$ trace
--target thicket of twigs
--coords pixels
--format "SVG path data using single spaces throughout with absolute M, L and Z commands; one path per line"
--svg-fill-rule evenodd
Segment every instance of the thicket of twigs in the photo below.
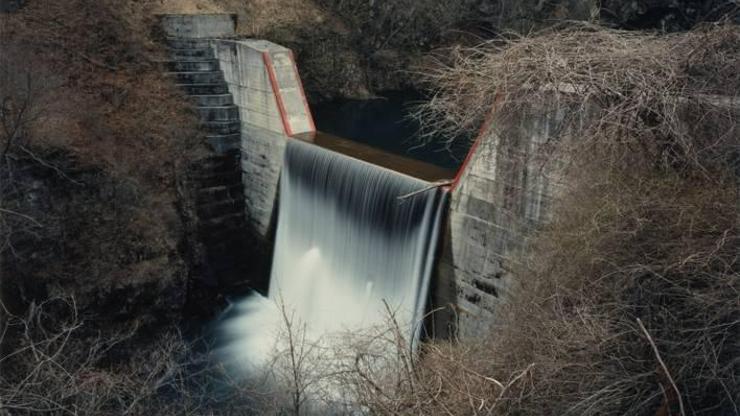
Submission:
M 573 27 L 552 29 L 527 38 L 513 34 L 506 38 L 498 38 L 471 48 L 446 49 L 419 73 L 432 93 L 431 99 L 421 107 L 416 115 L 421 118 L 430 135 L 445 133 L 450 137 L 459 137 L 460 130 L 476 131 L 498 97 L 505 105 L 507 114 L 512 114 L 531 103 L 550 99 L 553 89 L 571 92 L 557 97 L 565 103 L 581 104 L 594 101 L 602 107 L 601 123 L 593 123 L 593 127 L 614 135 L 614 129 L 639 128 L 645 123 L 650 133 L 661 129 L 674 135 L 680 145 L 686 135 L 676 130 L 681 124 L 677 119 L 680 101 L 689 100 L 696 104 L 706 104 L 706 94 L 736 95 L 740 77 L 737 70 L 739 49 L 737 26 L 708 26 L 685 33 L 667 35 L 611 30 L 585 24 Z M 631 136 L 641 137 L 640 131 L 627 131 Z
M 370 398 L 369 408 L 405 414 L 608 415 L 732 415 L 740 413 L 740 233 L 738 227 L 738 169 L 740 134 L 737 124 L 740 79 L 740 27 L 715 25 L 682 34 L 664 35 L 614 31 L 588 26 L 555 30 L 532 37 L 494 41 L 470 50 L 458 50 L 452 62 L 429 72 L 428 80 L 436 93 L 420 113 L 429 129 L 452 133 L 478 125 L 495 102 L 494 124 L 503 147 L 521 145 L 507 142 L 507 128 L 525 113 L 546 116 L 545 110 L 559 108 L 560 126 L 551 132 L 548 142 L 536 149 L 544 171 L 562 180 L 550 222 L 533 235 L 525 251 L 515 255 L 517 283 L 506 307 L 499 311 L 496 328 L 485 341 L 464 341 L 457 345 L 430 345 L 411 382 Z
M 236 415 L 254 414 L 257 393 L 228 376 L 219 362 L 212 359 L 208 345 L 196 340 L 188 340 L 175 328 L 164 328 L 150 340 L 136 335 L 137 327 L 111 329 L 105 333 L 90 328 L 88 317 L 82 316 L 73 297 L 55 297 L 38 304 L 32 304 L 23 316 L 15 316 L 5 310 L 0 335 L 0 415 L 32 415 L 41 414 L 64 415 L 201 415 L 205 414 Z

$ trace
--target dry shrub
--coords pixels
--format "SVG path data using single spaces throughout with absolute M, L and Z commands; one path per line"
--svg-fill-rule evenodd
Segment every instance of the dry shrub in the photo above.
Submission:
M 734 179 L 722 177 L 708 180 L 689 179 L 667 173 L 663 175 L 630 166 L 605 174 L 604 159 L 596 157 L 600 164 L 578 167 L 582 179 L 563 197 L 551 223 L 534 239 L 526 269 L 519 272 L 523 282 L 493 346 L 507 366 L 521 367 L 529 363 L 535 366 L 531 381 L 506 398 L 506 408 L 534 415 L 545 406 L 556 414 L 655 414 L 661 408 L 668 414 L 736 414 L 740 388 L 736 358 L 740 348 L 740 318 L 738 255 L 737 193 Z M 656 343 L 657 355 L 650 347 L 651 341 Z M 638 319 L 645 324 L 647 333 L 641 329 Z
M 63 3 L 44 1 L 30 3 L 19 12 L 2 16 L 3 58 L 19 67 L 26 62 L 25 56 L 14 56 L 12 47 L 23 48 L 33 59 L 32 64 L 43 66 L 61 81 L 51 92 L 57 102 L 36 132 L 34 141 L 46 145 L 71 148 L 86 162 L 158 187 L 173 185 L 172 170 L 198 154 L 200 137 L 196 128 L 197 119 L 184 96 L 164 76 L 163 69 L 155 62 L 163 58 L 164 52 L 152 36 L 156 22 L 152 13 L 155 2 L 123 2 L 77 0 Z
M 529 37 L 498 38 L 473 48 L 456 48 L 442 51 L 434 62 L 419 73 L 432 93 L 430 101 L 422 106 L 417 113 L 427 127 L 430 134 L 446 133 L 450 137 L 458 137 L 460 131 L 476 131 L 496 101 L 511 114 L 533 102 L 550 101 L 553 90 L 561 92 L 557 97 L 564 104 L 596 103 L 605 110 L 601 125 L 595 126 L 602 129 L 630 127 L 634 130 L 623 132 L 628 136 L 639 133 L 643 120 L 652 122 L 648 131 L 664 128 L 680 137 L 676 115 L 679 101 L 704 103 L 711 94 L 736 96 L 740 82 L 740 74 L 735 70 L 740 64 L 740 30 L 735 26 L 709 26 L 685 33 L 666 35 L 610 30 L 582 24 L 570 28 L 548 31 Z
M 598 164 L 578 167 L 582 181 L 573 180 L 573 188 L 566 193 L 555 212 L 553 222 L 536 236 L 526 256 L 526 267 L 517 272 L 522 279 L 489 339 L 480 346 L 483 358 L 477 368 L 480 373 L 505 383 L 529 367 L 530 372 L 505 392 L 480 379 L 495 392 L 493 397 L 475 388 L 472 393 L 505 414 L 649 415 L 662 414 L 736 414 L 740 388 L 736 358 L 740 349 L 740 306 L 737 295 L 740 284 L 738 265 L 737 193 L 733 179 L 690 180 L 674 175 L 657 175 L 639 168 L 629 173 L 605 174 L 605 160 L 597 156 Z M 433 371 L 439 354 L 429 356 Z M 472 385 L 478 377 L 464 374 Z M 638 319 L 645 324 L 647 333 L 641 329 Z M 460 358 L 456 347 L 451 357 Z M 650 347 L 654 341 L 658 354 Z M 454 369 L 454 360 L 447 360 Z
M 237 415 L 250 414 L 251 402 L 240 386 L 227 377 L 219 364 L 210 358 L 208 345 L 186 340 L 177 329 L 163 328 L 153 340 L 135 336 L 136 327 L 93 331 L 88 328 L 88 321 L 79 313 L 74 298 L 65 296 L 46 300 L 39 304 L 33 304 L 25 314 L 20 316 L 9 314 L 0 331 L 0 402 L 0 415 L 65 414 L 94 415 L 120 414 L 140 415 L 144 414 L 159 415 L 204 414 Z
M 389 395 L 366 395 L 366 406 L 381 413 L 401 414 L 602 415 L 734 415 L 740 413 L 740 263 L 738 160 L 739 139 L 737 94 L 740 89 L 740 27 L 718 25 L 683 34 L 664 36 L 614 31 L 582 26 L 528 38 L 491 43 L 472 51 L 460 51 L 455 64 L 433 71 L 428 79 L 437 89 L 433 99 L 420 113 L 431 129 L 453 132 L 477 125 L 495 101 L 500 146 L 507 146 L 507 122 L 545 103 L 566 114 L 560 127 L 550 132 L 549 140 L 537 149 L 542 165 L 560 184 L 547 223 L 533 233 L 522 251 L 510 254 L 516 280 L 505 306 L 499 308 L 492 333 L 456 344 L 430 344 L 409 383 L 383 391 Z
M 132 336 L 133 331 L 84 336 L 84 321 L 79 315 L 73 298 L 54 298 L 37 305 L 33 303 L 24 316 L 10 316 L 3 328 L 3 350 L 0 358 L 0 408 L 9 414 L 33 414 L 38 413 L 67 414 L 96 414 L 133 409 L 140 400 L 149 400 L 156 393 L 158 386 L 169 373 L 175 373 L 177 364 L 172 359 L 177 356 L 177 349 L 185 347 L 182 341 L 166 336 L 167 342 L 154 348 L 159 356 L 136 367 L 126 368 L 126 363 L 115 369 L 115 365 L 107 367 L 102 363 L 109 351 Z
M 15 172 L 17 185 L 1 198 L 45 226 L 25 242 L 26 252 L 6 259 L 0 272 L 6 285 L 11 280 L 27 286 L 48 282 L 65 285 L 67 289 L 76 291 L 81 307 L 101 303 L 92 293 L 107 293 L 119 286 L 135 287 L 136 283 L 173 281 L 180 285 L 184 279 L 184 256 L 178 247 L 184 231 L 177 205 L 176 183 L 188 173 L 189 164 L 207 154 L 198 127 L 198 118 L 186 98 L 164 74 L 163 68 L 156 61 L 164 55 L 152 34 L 155 22 L 152 12 L 155 1 L 135 2 L 74 0 L 66 2 L 40 1 L 29 2 L 16 13 L 0 14 L 0 63 L 5 71 L 32 75 L 34 84 L 43 85 L 45 100 L 42 116 L 26 129 L 23 142 L 25 149 L 13 148 L 13 166 L 7 165 L 8 172 Z M 53 199 L 53 208 L 42 209 L 30 195 L 40 195 Z M 57 250 L 51 255 L 39 255 L 45 251 Z

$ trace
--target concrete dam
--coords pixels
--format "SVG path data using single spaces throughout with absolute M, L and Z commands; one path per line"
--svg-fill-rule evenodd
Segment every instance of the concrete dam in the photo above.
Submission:
M 557 113 L 547 117 L 525 117 L 495 129 L 487 122 L 457 173 L 317 132 L 292 51 L 265 40 L 235 38 L 236 16 L 225 14 L 204 15 L 162 15 L 161 22 L 172 50 L 171 76 L 195 101 L 209 135 L 207 140 L 222 162 L 217 169 L 233 169 L 209 196 L 211 205 L 225 199 L 229 210 L 211 221 L 222 225 L 222 218 L 232 218 L 231 226 L 216 230 L 222 234 L 248 234 L 259 242 L 256 248 L 272 259 L 268 292 L 232 305 L 232 312 L 224 321 L 232 356 L 249 360 L 271 350 L 269 329 L 279 325 L 278 303 L 290 308 L 317 334 L 378 324 L 391 309 L 410 340 L 418 340 L 423 326 L 428 336 L 475 336 L 494 322 L 496 306 L 505 296 L 512 269 L 507 261 L 509 251 L 522 248 L 526 231 L 544 219 L 555 179 L 532 160 L 536 146 L 546 141 L 549 129 L 559 121 Z M 239 255 L 232 244 L 227 251 L 216 249 L 210 254 L 215 262 Z M 503 129 L 518 138 L 516 146 L 504 148 L 498 139 Z M 238 190 L 230 180 L 236 176 L 242 179 Z

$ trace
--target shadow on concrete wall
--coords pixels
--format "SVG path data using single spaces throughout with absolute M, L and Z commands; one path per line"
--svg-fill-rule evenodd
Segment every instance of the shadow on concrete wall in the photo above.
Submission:
M 451 339 L 456 337 L 457 329 L 457 287 L 455 279 L 451 279 L 452 273 L 445 273 L 441 270 L 442 264 L 441 259 L 452 258 L 452 249 L 451 226 L 449 219 L 446 217 L 441 234 L 442 239 L 435 255 L 435 265 L 429 293 L 429 311 L 424 321 L 423 337 L 429 339 Z M 445 212 L 449 212 L 449 199 L 446 203 Z

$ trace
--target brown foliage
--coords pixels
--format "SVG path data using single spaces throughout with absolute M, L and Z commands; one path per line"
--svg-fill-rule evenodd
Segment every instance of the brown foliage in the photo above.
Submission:
M 162 69 L 154 62 L 163 57 L 162 52 L 152 39 L 154 21 L 149 12 L 152 6 L 149 2 L 120 4 L 116 2 L 77 0 L 71 3 L 33 2 L 17 13 L 5 16 L 3 37 L 7 44 L 26 49 L 34 59 L 34 64 L 46 67 L 48 72 L 54 72 L 61 82 L 52 92 L 57 102 L 45 125 L 51 124 L 54 128 L 40 129 L 35 140 L 74 148 L 82 160 L 98 166 L 103 165 L 130 176 L 135 176 L 154 185 L 171 184 L 171 170 L 197 145 L 196 118 L 189 110 L 185 98 L 164 78 Z M 4 49 L 3 54 L 7 60 L 20 60 L 10 51 Z
M 559 30 L 553 29 L 528 37 L 498 38 L 473 48 L 458 48 L 441 52 L 436 62 L 420 74 L 433 94 L 431 100 L 420 108 L 418 114 L 432 132 L 446 133 L 451 137 L 457 137 L 460 130 L 475 131 L 498 98 L 511 114 L 531 103 L 551 100 L 552 91 L 563 92 L 557 96 L 563 105 L 597 102 L 607 115 L 600 128 L 632 128 L 624 132 L 627 137 L 647 127 L 648 133 L 660 128 L 674 129 L 667 133 L 682 134 L 675 130 L 678 103 L 687 99 L 702 105 L 710 94 L 736 96 L 740 85 L 738 71 L 740 29 L 733 25 L 704 27 L 688 33 L 665 35 L 609 30 L 595 26 L 580 24 Z
M 205 154 L 197 127 L 197 118 L 184 97 L 164 75 L 156 60 L 162 57 L 161 49 L 153 40 L 153 19 L 149 13 L 153 2 L 125 2 L 76 0 L 71 2 L 38 1 L 30 3 L 16 13 L 0 15 L 0 63 L 4 72 L 28 75 L 34 85 L 40 85 L 45 100 L 41 114 L 25 126 L 24 145 L 41 165 L 53 168 L 57 163 L 52 155 L 64 154 L 75 173 L 97 171 L 106 179 L 99 182 L 89 176 L 85 185 L 71 178 L 74 174 L 56 169 L 61 176 L 69 179 L 69 204 L 73 206 L 78 194 L 105 187 L 102 182 L 111 181 L 128 195 L 115 202 L 116 210 L 98 209 L 107 204 L 106 198 L 74 208 L 78 216 L 95 215 L 84 220 L 82 229 L 68 231 L 76 236 L 74 243 L 85 248 L 85 238 L 103 239 L 87 243 L 98 250 L 83 249 L 93 265 L 77 259 L 68 263 L 58 262 L 56 269 L 83 264 L 70 274 L 98 278 L 129 263 L 131 247 L 115 247 L 122 234 L 149 245 L 149 250 L 169 257 L 177 240 L 178 215 L 174 208 L 176 182 L 193 159 Z M 29 153 L 16 148 L 14 158 L 19 159 L 29 159 Z M 127 214 L 120 217 L 118 208 Z M 11 90 L 5 87 L 2 95 Z

